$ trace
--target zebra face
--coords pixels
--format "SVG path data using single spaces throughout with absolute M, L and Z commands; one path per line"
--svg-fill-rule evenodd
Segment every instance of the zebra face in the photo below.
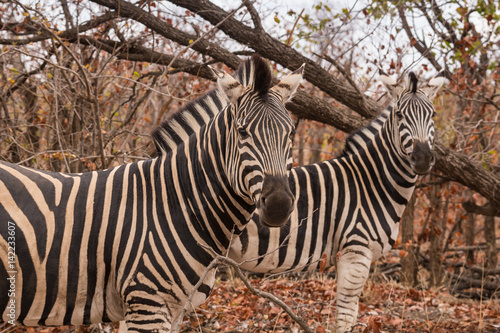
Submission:
M 241 196 L 255 204 L 262 224 L 269 227 L 278 227 L 284 225 L 288 220 L 295 205 L 295 199 L 289 187 L 288 174 L 291 167 L 293 123 L 285 105 L 293 96 L 301 80 L 303 67 L 302 67 L 269 89 L 269 83 L 257 82 L 258 78 L 254 79 L 256 83 L 245 87 L 232 77 L 223 73 L 218 73 L 219 79 L 219 86 L 228 98 L 233 119 L 228 135 L 228 139 L 233 152 L 226 161 L 232 188 Z M 266 75 L 265 79 L 271 80 L 271 76 Z
M 393 113 L 397 125 L 400 138 L 402 153 L 407 156 L 410 165 L 415 174 L 420 175 L 427 174 L 432 168 L 435 163 L 435 156 L 433 150 L 433 146 L 435 131 L 433 118 L 436 114 L 434 106 L 431 101 L 442 85 L 447 81 L 441 72 L 437 77 L 433 79 L 425 86 L 418 88 L 418 79 L 414 73 L 410 71 L 406 85 L 402 87 L 384 73 L 381 80 L 387 85 L 389 91 L 395 98 Z
M 434 122 L 433 117 L 435 113 L 433 105 L 424 94 L 416 92 L 415 94 L 410 91 L 400 96 L 396 104 L 395 113 L 397 118 L 401 142 L 402 151 L 407 155 L 412 170 L 418 175 L 423 175 L 428 173 L 435 163 L 435 157 L 433 152 L 434 132 Z

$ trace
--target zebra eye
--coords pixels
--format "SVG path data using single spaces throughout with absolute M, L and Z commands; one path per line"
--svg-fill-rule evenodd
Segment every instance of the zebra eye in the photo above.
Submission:
M 295 129 L 293 129 L 290 134 L 289 136 L 292 141 L 293 141 L 294 137 L 296 132 Z
M 249 136 L 248 132 L 247 132 L 246 128 L 242 127 L 239 127 L 238 130 L 238 132 L 241 138 L 244 139 L 248 138 Z
M 396 114 L 399 120 L 403 119 L 403 113 L 401 111 L 397 111 Z

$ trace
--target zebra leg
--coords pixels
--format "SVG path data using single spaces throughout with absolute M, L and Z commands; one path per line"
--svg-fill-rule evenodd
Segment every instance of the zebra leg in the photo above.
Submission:
M 150 294 L 148 298 L 137 296 L 127 302 L 127 310 L 125 316 L 125 321 L 120 322 L 120 333 L 143 332 L 170 333 L 172 328 L 172 317 L 171 313 L 172 309 L 165 305 L 164 300 Z
M 173 286 L 165 281 L 165 285 L 159 286 L 139 272 L 134 277 L 129 283 L 124 292 L 123 299 L 125 306 L 125 322 L 120 322 L 120 333 L 131 332 L 151 332 L 162 333 L 171 332 L 172 328 L 172 322 L 176 319 L 175 315 L 179 313 L 180 301 L 173 291 Z
M 371 252 L 368 248 L 360 249 L 345 248 L 341 252 L 340 258 L 337 261 L 337 299 L 336 322 L 336 333 L 350 331 L 357 320 L 359 297 L 368 278 L 371 262 Z

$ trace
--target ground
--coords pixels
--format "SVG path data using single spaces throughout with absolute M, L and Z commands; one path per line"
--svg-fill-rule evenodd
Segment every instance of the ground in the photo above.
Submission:
M 496 299 L 486 299 L 478 301 L 459 299 L 449 295 L 446 289 L 420 290 L 405 287 L 395 282 L 375 282 L 371 280 L 366 285 L 360 301 L 359 324 L 353 331 L 358 333 L 379 332 L 500 332 L 500 301 Z M 181 332 L 186 333 L 204 332 L 246 333 L 261 332 L 300 332 L 299 328 L 282 309 L 265 298 L 254 295 L 236 277 L 225 281 L 218 281 L 209 299 L 194 313 L 185 318 Z M 281 277 L 268 279 L 256 278 L 251 280 L 252 285 L 279 297 L 306 321 L 315 333 L 334 332 L 336 284 L 334 279 L 325 275 L 316 274 L 307 278 L 285 278 Z M 15 332 L 45 333 L 68 332 L 117 332 L 117 325 L 93 325 L 89 327 L 33 328 L 0 327 L 0 333 Z
M 418 291 L 393 282 L 383 283 L 368 282 L 361 298 L 358 319 L 361 324 L 355 328 L 355 332 L 500 332 L 500 300 L 473 301 L 454 298 L 444 290 Z M 194 314 L 189 317 L 182 332 L 300 332 L 299 328 L 281 308 L 264 298 L 253 295 L 247 288 L 233 281 L 219 281 L 208 301 Z M 334 279 L 319 276 L 315 278 L 301 279 L 290 279 L 280 278 L 268 280 L 256 279 L 252 280 L 253 285 L 280 297 L 318 333 L 327 332 L 335 332 L 334 325 L 336 284 Z

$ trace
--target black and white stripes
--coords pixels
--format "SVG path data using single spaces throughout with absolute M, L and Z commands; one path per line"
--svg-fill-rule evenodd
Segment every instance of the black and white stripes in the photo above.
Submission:
M 336 332 L 346 332 L 356 323 L 359 296 L 368 277 L 370 264 L 391 249 L 398 235 L 400 218 L 413 191 L 418 174 L 427 173 L 434 163 L 432 148 L 434 136 L 433 116 L 435 112 L 433 105 L 430 101 L 445 81 L 441 76 L 431 80 L 427 86 L 416 89 L 416 78 L 412 73 L 406 87 L 401 87 L 383 73 L 382 77 L 394 97 L 394 105 L 366 127 L 350 136 L 346 143 L 344 154 L 340 157 L 312 165 L 291 169 L 290 186 L 297 199 L 297 209 L 292 213 L 291 224 L 280 229 L 266 230 L 257 223 L 259 216 L 254 216 L 254 222 L 249 224 L 230 250 L 229 256 L 242 264 L 241 268 L 256 272 L 282 272 L 292 270 L 312 270 L 317 268 L 321 257 L 325 255 L 327 266 L 337 265 L 337 297 Z
M 432 150 L 434 134 L 434 108 L 431 102 L 438 90 L 446 80 L 439 76 L 431 80 L 428 84 L 418 88 L 416 77 L 412 72 L 404 88 L 383 73 L 381 77 L 394 98 L 394 105 L 386 110 L 366 127 L 352 134 L 347 140 L 344 153 L 338 158 L 308 166 L 293 168 L 290 175 L 290 187 L 297 200 L 297 208 L 292 214 L 291 223 L 280 229 L 266 229 L 261 227 L 259 214 L 254 215 L 253 220 L 230 248 L 229 256 L 242 264 L 242 268 L 256 272 L 282 272 L 292 270 L 312 270 L 318 267 L 320 258 L 325 254 L 328 266 L 337 265 L 338 278 L 336 319 L 338 332 L 347 331 L 356 321 L 359 296 L 368 276 L 370 264 L 392 248 L 397 236 L 400 218 L 413 191 L 418 174 L 427 173 L 435 162 Z
M 253 79 L 254 85 L 244 85 L 224 73 L 217 73 L 220 90 L 208 94 L 228 99 L 230 103 L 196 104 L 196 108 L 222 107 L 222 111 L 201 121 L 188 118 L 201 123 L 195 131 L 183 132 L 181 123 L 174 118 L 155 132 L 156 144 L 161 153 L 157 158 L 121 166 L 105 171 L 71 175 L 41 171 L 0 162 L 0 307 L 4 321 L 8 321 L 8 297 L 7 220 L 16 224 L 16 322 L 23 325 L 48 325 L 83 324 L 125 320 L 128 331 L 169 332 L 179 319 L 179 315 L 189 295 L 193 294 L 192 308 L 206 300 L 214 281 L 214 271 L 210 272 L 197 290 L 192 290 L 213 258 L 201 245 L 210 247 L 221 254 L 226 252 L 231 239 L 242 231 L 256 208 L 270 226 L 279 226 L 286 222 L 294 204 L 286 176 L 290 157 L 292 122 L 284 106 L 299 86 L 301 71 L 282 80 L 291 88 L 272 87 L 261 79 L 270 79 L 269 69 L 261 58 L 253 57 L 240 70 Z M 173 142 L 177 145 L 174 150 L 161 150 Z M 164 128 L 176 128 L 175 135 L 169 135 Z M 266 185 L 277 181 L 282 185 L 278 187 Z M 260 70 L 251 73 L 245 71 L 256 67 Z

